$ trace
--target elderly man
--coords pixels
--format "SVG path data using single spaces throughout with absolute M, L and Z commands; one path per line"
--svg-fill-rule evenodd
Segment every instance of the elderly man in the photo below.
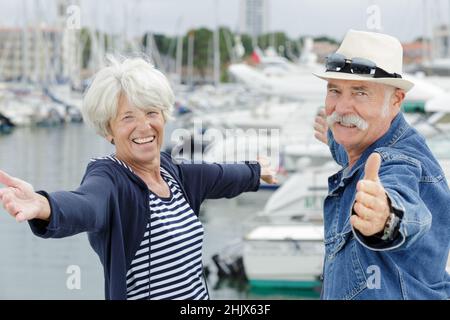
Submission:
M 445 270 L 450 245 L 450 193 L 443 171 L 421 135 L 406 122 L 400 110 L 401 105 L 407 91 L 413 87 L 413 83 L 402 78 L 402 46 L 397 39 L 384 34 L 349 30 L 338 50 L 327 58 L 326 71 L 316 75 L 328 82 L 324 118 L 318 117 L 315 124 L 316 138 L 328 144 L 334 159 L 344 168 L 329 178 L 329 192 L 324 204 L 325 244 L 324 275 L 322 298 L 327 299 L 448 299 L 450 295 L 450 276 Z

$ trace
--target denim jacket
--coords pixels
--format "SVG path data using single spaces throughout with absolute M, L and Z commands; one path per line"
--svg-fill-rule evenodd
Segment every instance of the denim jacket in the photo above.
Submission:
M 445 271 L 450 245 L 450 191 L 442 169 L 428 147 L 423 137 L 405 121 L 403 116 L 400 112 L 394 119 L 388 132 L 369 147 L 364 152 L 351 169 L 347 171 L 348 161 L 346 153 L 342 146 L 336 143 L 330 130 L 328 134 L 330 150 L 337 163 L 343 166 L 342 170 L 331 176 L 328 181 L 329 191 L 324 204 L 325 246 L 324 273 L 322 292 L 322 299 L 448 299 L 450 295 L 450 275 Z M 374 152 L 380 153 L 382 160 L 379 176 L 394 210 L 401 218 L 398 236 L 390 242 L 375 239 L 375 237 L 365 237 L 350 225 L 350 218 L 355 198 L 357 182 L 364 177 L 364 166 L 369 155 Z

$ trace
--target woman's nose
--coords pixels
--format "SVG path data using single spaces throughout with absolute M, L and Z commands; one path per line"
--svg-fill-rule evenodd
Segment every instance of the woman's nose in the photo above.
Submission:
M 153 126 L 151 124 L 151 119 L 145 115 L 142 115 L 138 117 L 138 125 L 141 127 L 145 127 L 145 128 Z

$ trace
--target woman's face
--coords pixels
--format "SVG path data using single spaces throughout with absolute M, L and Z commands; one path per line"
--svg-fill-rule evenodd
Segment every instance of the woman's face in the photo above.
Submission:
M 150 164 L 157 159 L 159 159 L 161 146 L 163 141 L 164 127 L 164 119 L 161 110 L 155 107 L 148 110 L 144 111 L 131 105 L 125 96 L 121 96 L 119 100 L 119 104 L 116 117 L 109 122 L 111 134 L 106 138 L 111 141 L 113 138 L 116 149 L 116 156 L 121 160 L 132 166 L 140 166 Z

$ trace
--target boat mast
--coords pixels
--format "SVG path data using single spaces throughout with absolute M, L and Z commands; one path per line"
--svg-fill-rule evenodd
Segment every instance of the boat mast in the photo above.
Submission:
M 188 82 L 191 87 L 194 83 L 193 78 L 193 65 L 194 45 L 194 30 L 191 30 L 188 34 L 188 64 L 187 68 L 188 74 Z
M 429 51 L 427 47 L 426 40 L 428 34 L 427 25 L 428 27 L 427 10 L 426 0 L 422 0 L 423 18 L 423 30 L 422 45 L 422 49 L 423 63 L 426 62 L 428 62 L 428 51 Z M 431 43 L 430 41 L 429 47 L 431 47 Z
M 176 79 L 178 84 L 181 84 L 182 80 L 182 61 L 183 41 L 183 37 L 182 35 L 179 27 L 181 22 L 180 17 L 177 22 L 177 32 L 178 36 L 177 36 L 176 57 L 176 71 L 177 79 Z
M 450 58 L 450 1 L 448 1 L 448 12 L 447 29 L 447 57 Z
M 219 85 L 220 79 L 220 53 L 219 42 L 219 38 L 218 7 L 219 5 L 218 0 L 215 0 L 214 7 L 215 5 L 215 20 L 216 24 L 215 29 L 213 36 L 214 58 L 214 84 L 216 87 Z
M 27 82 L 28 74 L 28 58 L 29 60 L 28 51 L 28 42 L 27 21 L 27 12 L 26 7 L 25 0 L 22 0 L 23 19 L 22 32 L 22 78 L 21 76 L 22 83 L 26 83 Z

